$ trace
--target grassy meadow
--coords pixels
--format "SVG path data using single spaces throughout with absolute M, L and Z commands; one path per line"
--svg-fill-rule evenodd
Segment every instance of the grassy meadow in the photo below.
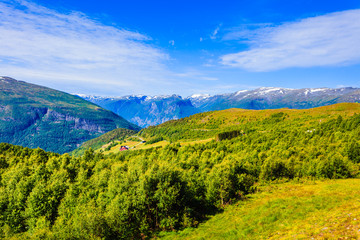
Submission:
M 224 207 L 224 212 L 218 214 L 214 216 L 210 216 L 209 220 L 199 225 L 198 228 L 190 228 L 177 232 L 164 233 L 160 235 L 160 239 L 243 239 L 340 239 L 360 239 L 360 179 L 343 179 L 341 180 L 311 180 L 293 181 L 286 183 L 276 183 L 259 187 L 258 192 L 248 195 L 245 200 L 237 202 L 236 204 Z

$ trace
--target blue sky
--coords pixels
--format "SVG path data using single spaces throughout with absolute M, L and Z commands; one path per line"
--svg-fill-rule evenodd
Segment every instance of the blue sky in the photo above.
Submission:
M 0 0 L 0 65 L 0 75 L 8 76 L 72 93 L 115 96 L 134 94 L 156 95 L 161 94 L 178 94 L 185 96 L 201 93 L 217 94 L 266 86 L 290 88 L 360 86 L 360 1 L 285 1 L 281 0 L 267 1 L 246 0 L 242 1 L 127 1 L 105 0 L 100 1 L 40 0 L 30 1 Z

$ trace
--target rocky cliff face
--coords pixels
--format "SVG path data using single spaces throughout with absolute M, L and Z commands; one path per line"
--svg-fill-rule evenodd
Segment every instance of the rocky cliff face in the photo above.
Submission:
M 108 130 L 103 126 L 98 124 L 88 119 L 85 119 L 77 117 L 72 115 L 60 113 L 56 111 L 47 109 L 48 110 L 45 115 L 44 115 L 40 121 L 48 122 L 52 124 L 62 124 L 66 123 L 70 126 L 72 130 L 82 130 L 92 132 L 104 133 Z
M 36 85 L 27 83 L 10 78 L 2 77 L 0 79 L 0 141 L 33 148 L 41 147 L 45 150 L 61 153 L 72 151 L 83 142 L 99 136 L 116 128 L 124 128 L 136 130 L 141 129 L 137 126 L 130 123 L 121 117 L 94 104 L 88 102 L 78 97 L 65 93 Z

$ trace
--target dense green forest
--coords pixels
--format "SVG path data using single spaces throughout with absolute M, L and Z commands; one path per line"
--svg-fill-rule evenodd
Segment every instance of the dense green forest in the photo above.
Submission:
M 308 110 L 283 110 L 260 111 L 231 110 L 198 114 L 194 116 L 143 130 L 141 134 L 148 137 L 158 136 L 174 142 L 162 148 L 129 151 L 106 155 L 88 149 L 81 157 L 73 157 L 67 154 L 63 155 L 0 143 L 0 238 L 97 239 L 144 239 L 152 237 L 160 231 L 172 231 L 196 225 L 209 215 L 221 211 L 225 206 L 244 199 L 246 195 L 255 191 L 259 185 L 279 180 L 306 178 L 320 179 L 325 178 L 346 178 L 357 177 L 359 173 L 360 151 L 360 108 L 359 104 L 341 104 L 333 106 Z M 244 133 L 230 139 L 186 146 L 181 146 L 175 139 L 199 139 L 235 130 Z

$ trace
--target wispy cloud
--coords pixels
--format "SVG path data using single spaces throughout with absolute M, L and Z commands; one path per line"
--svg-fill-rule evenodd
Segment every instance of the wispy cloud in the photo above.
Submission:
M 86 82 L 88 88 L 98 89 L 110 83 L 113 89 L 124 86 L 136 88 L 147 87 L 165 80 L 168 72 L 164 63 L 169 59 L 168 55 L 161 50 L 151 45 L 151 38 L 138 32 L 126 30 L 112 26 L 108 26 L 94 20 L 79 12 L 62 13 L 38 5 L 28 1 L 4 1 L 0 2 L 0 75 L 7 75 L 27 80 L 34 79 L 52 82 L 52 86 L 66 82 L 74 86 L 81 86 Z
M 200 90 L 191 88 L 194 86 L 189 86 L 189 91 L 190 89 L 191 94 L 207 94 L 214 95 L 221 94 L 232 93 L 236 91 L 243 90 L 250 90 L 255 89 L 261 87 L 261 86 L 256 85 L 236 84 L 216 84 L 218 85 L 213 85 L 210 87 L 204 87 Z
M 268 23 L 251 23 L 247 24 L 243 24 L 240 26 L 227 29 L 227 33 L 222 37 L 222 40 L 226 41 L 231 40 L 235 40 L 241 42 L 253 43 L 253 41 L 263 36 L 268 33 L 270 33 L 272 29 L 274 26 L 274 24 Z
M 223 40 L 234 40 L 247 41 L 249 44 L 249 50 L 221 56 L 221 63 L 225 65 L 246 69 L 252 71 L 269 71 L 292 67 L 304 67 L 325 66 L 348 65 L 360 62 L 360 10 L 349 10 L 315 17 L 306 18 L 299 21 L 286 23 L 278 26 L 267 26 L 254 29 L 256 30 L 243 29 L 233 32 L 225 36 Z
M 217 26 L 215 30 L 214 30 L 210 36 L 210 39 L 215 40 L 217 37 L 217 33 L 218 35 L 221 25 L 221 24 Z
M 174 76 L 182 78 L 191 79 L 189 80 L 194 80 L 199 81 L 197 80 L 212 81 L 216 81 L 220 80 L 216 77 L 210 77 L 208 76 L 204 73 L 200 71 L 193 69 L 191 69 L 184 72 L 180 73 L 178 73 L 174 74 Z

